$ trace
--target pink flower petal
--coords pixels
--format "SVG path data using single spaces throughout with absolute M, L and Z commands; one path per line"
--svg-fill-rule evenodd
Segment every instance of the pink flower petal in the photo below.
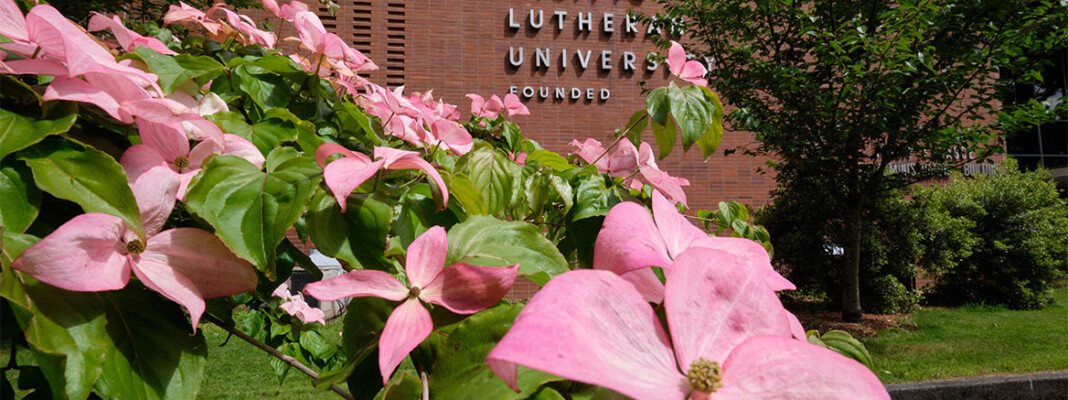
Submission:
M 63 100 L 94 104 L 103 110 L 109 115 L 117 120 L 127 123 L 133 122 L 132 116 L 121 114 L 119 110 L 120 104 L 109 94 L 103 90 L 84 81 L 76 78 L 61 77 L 57 77 L 48 85 L 41 100 Z
M 190 150 L 189 142 L 184 129 L 180 123 L 162 123 L 145 119 L 138 119 L 137 124 L 142 143 L 155 149 L 169 165 L 174 165 L 179 157 L 184 157 L 188 158 Z
M 746 340 L 733 350 L 723 365 L 723 387 L 713 395 L 717 399 L 782 399 L 786 400 L 819 399 L 890 399 L 889 394 L 876 376 L 863 365 L 831 350 L 804 342 L 775 336 L 758 336 Z
M 385 272 L 374 270 L 355 270 L 339 276 L 310 284 L 304 287 L 304 292 L 321 301 L 332 301 L 348 297 L 378 297 L 395 301 L 402 300 L 408 296 L 409 289 L 391 275 Z
M 224 134 L 218 126 L 212 122 L 201 118 L 182 121 L 181 124 L 188 139 L 198 141 L 212 141 L 216 143 L 223 143 Z
M 105 71 L 104 65 L 114 65 L 115 61 L 112 55 L 76 25 L 65 17 L 56 9 L 47 5 L 37 5 L 26 16 L 26 25 L 29 39 L 40 46 L 43 52 L 50 57 L 65 62 L 71 76 L 76 76 L 93 71 Z
M 521 101 L 518 96 L 512 93 L 507 93 L 504 98 L 503 103 L 504 108 L 508 111 L 509 116 L 524 115 L 529 116 L 530 114 L 529 110 Z
M 414 287 L 425 288 L 441 274 L 445 265 L 447 250 L 447 236 L 443 227 L 433 226 L 418 237 L 409 245 L 406 253 L 405 270 L 410 286 Z
M 167 259 L 151 255 L 147 251 L 140 256 L 133 256 L 134 262 L 133 270 L 140 281 L 148 287 L 185 308 L 189 311 L 192 326 L 195 333 L 200 318 L 206 307 L 204 299 L 194 283 L 187 277 L 183 275 L 167 264 Z M 148 253 L 149 257 L 141 257 Z
M 13 0 L 0 0 L 0 34 L 1 34 L 15 41 L 20 41 L 25 42 L 29 40 L 25 19 L 21 11 Z
M 676 76 L 680 76 L 687 58 L 684 48 L 677 41 L 671 41 L 671 45 L 669 49 L 669 54 L 666 62 L 668 64 L 671 74 Z
M 684 399 L 689 391 L 689 384 L 677 369 L 668 338 L 653 310 L 629 283 L 609 271 L 575 270 L 558 276 L 549 281 L 531 300 L 517 318 L 511 329 L 488 356 L 489 367 L 499 376 L 506 379 L 512 388 L 516 390 L 515 365 L 521 365 L 573 380 L 606 387 L 628 396 L 639 399 Z
M 600 142 L 592 138 L 588 138 L 583 142 L 578 142 L 577 140 L 573 140 L 569 145 L 576 147 L 577 151 L 573 153 L 577 155 L 589 164 L 594 164 L 595 160 L 599 161 L 597 167 L 600 172 L 607 172 L 607 161 L 608 157 L 601 157 L 605 150 Z M 602 160 L 598 160 L 599 156 Z
M 778 273 L 771 264 L 770 258 L 766 250 L 758 243 L 750 239 L 726 237 L 707 237 L 693 243 L 692 246 L 726 251 L 736 255 L 744 260 L 750 268 L 757 270 L 771 289 L 775 291 L 788 290 L 796 290 L 795 285 Z
M 379 367 L 382 374 L 384 384 L 388 382 L 391 375 L 404 358 L 432 332 L 433 326 L 430 314 L 417 299 L 409 299 L 396 308 L 386 322 L 379 344 Z
M 231 134 L 224 134 L 225 150 L 222 154 L 231 155 L 235 155 L 244 158 L 257 167 L 262 169 L 266 160 L 260 151 L 249 141 L 239 136 Z
M 453 312 L 459 314 L 472 314 L 491 307 L 499 302 L 508 292 L 513 285 L 518 273 L 519 264 L 506 267 L 485 267 L 459 263 L 445 268 L 435 279 L 424 287 L 419 297 L 429 303 L 441 305 Z
M 622 202 L 613 207 L 607 215 L 595 243 L 593 268 L 606 270 L 621 274 L 651 266 L 670 267 L 671 261 L 659 230 L 645 207 L 634 202 Z
M 345 157 L 332 162 L 324 168 L 324 181 L 333 193 L 342 211 L 346 211 L 347 203 L 346 198 L 358 187 L 382 168 L 383 161 L 379 160 L 368 164 L 365 160 L 357 157 Z
M 706 233 L 689 222 L 676 208 L 673 202 L 669 201 L 659 191 L 653 191 L 652 196 L 652 201 L 654 220 L 667 248 L 669 254 L 673 259 L 686 250 L 695 242 L 710 237 Z
M 375 157 L 385 160 L 384 168 L 393 170 L 406 169 L 418 169 L 424 171 L 434 182 L 442 193 L 443 199 L 442 204 L 447 204 L 449 199 L 447 188 L 442 178 L 435 168 L 419 156 L 420 153 L 393 149 L 385 147 L 375 147 Z
M 647 302 L 659 304 L 663 301 L 665 286 L 651 268 L 641 268 L 619 275 L 625 280 L 631 283 Z
M 154 148 L 150 146 L 142 144 L 138 144 L 131 147 L 124 152 L 120 160 L 120 164 L 122 165 L 126 173 L 129 182 L 132 183 L 139 179 L 141 175 L 158 166 L 169 167 L 166 161 L 160 153 Z
M 348 158 L 356 158 L 364 162 L 364 164 L 370 164 L 372 159 L 361 153 L 354 152 L 338 144 L 332 143 L 325 143 L 317 148 L 315 155 L 316 160 L 321 168 L 325 168 L 327 159 L 334 154 L 341 154 Z
M 687 81 L 695 85 L 702 86 L 708 86 L 708 81 L 702 77 L 707 74 L 708 71 L 704 65 L 697 61 L 688 61 L 683 65 L 682 70 L 678 75 L 680 79 Z
M 56 61 L 47 59 L 23 59 L 21 60 L 12 60 L 4 62 L 0 62 L 0 72 L 7 74 L 13 74 L 17 75 L 24 74 L 35 74 L 57 76 L 64 76 L 68 75 L 68 71 L 66 67 Z
M 212 298 L 226 296 L 255 290 L 258 280 L 257 276 L 251 264 L 235 255 L 218 237 L 204 230 L 193 228 L 177 228 L 161 232 L 149 238 L 144 252 L 140 256 L 140 260 L 154 260 L 167 265 L 192 282 L 204 298 Z
M 312 307 L 306 303 L 302 297 L 298 296 L 294 296 L 294 299 L 288 302 L 284 303 L 279 307 L 285 311 L 285 312 L 296 317 L 305 323 L 317 322 L 325 326 L 325 313 L 319 308 Z
M 693 361 L 700 357 L 721 363 L 733 348 L 749 337 L 768 334 L 791 338 L 791 330 L 783 308 L 774 292 L 768 288 L 757 271 L 746 267 L 743 260 L 727 252 L 693 247 L 678 257 L 668 272 L 664 301 L 673 344 L 680 368 L 688 369 Z
M 165 165 L 158 165 L 145 171 L 134 178 L 129 176 L 130 185 L 139 209 L 146 236 L 151 236 L 161 231 L 163 226 L 174 208 L 181 181 L 178 174 Z
M 100 291 L 120 289 L 125 286 L 129 279 L 130 269 L 122 240 L 126 227 L 120 218 L 103 213 L 89 213 L 77 216 L 65 223 L 49 235 L 22 253 L 12 264 L 12 268 L 26 273 L 41 281 L 60 288 L 73 291 Z

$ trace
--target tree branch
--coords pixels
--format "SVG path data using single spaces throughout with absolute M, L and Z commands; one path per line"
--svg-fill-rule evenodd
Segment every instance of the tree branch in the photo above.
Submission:
M 307 366 L 290 356 L 282 353 L 270 346 L 254 338 L 214 317 L 206 314 L 204 317 L 207 321 L 222 328 L 231 334 L 249 343 L 302 372 L 313 379 L 319 379 L 319 374 Z M 335 384 L 331 384 L 330 389 L 343 398 L 350 400 L 354 400 L 354 396 Z

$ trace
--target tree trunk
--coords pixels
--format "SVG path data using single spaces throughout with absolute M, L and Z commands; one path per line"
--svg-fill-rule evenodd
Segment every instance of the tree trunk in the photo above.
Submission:
M 863 208 L 863 202 L 858 202 L 846 213 L 845 222 L 846 236 L 844 246 L 844 255 L 841 278 L 842 294 L 842 321 L 847 322 L 860 322 L 862 318 L 862 310 L 860 299 L 859 266 L 860 260 L 861 240 Z

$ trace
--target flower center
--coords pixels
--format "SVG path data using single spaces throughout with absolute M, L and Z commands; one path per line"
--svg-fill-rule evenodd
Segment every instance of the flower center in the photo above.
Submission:
M 126 243 L 126 247 L 129 253 L 134 254 L 138 254 L 142 253 L 145 249 L 145 243 L 139 239 L 135 239 Z
M 708 394 L 715 392 L 718 388 L 722 387 L 722 371 L 718 362 L 710 361 L 702 357 L 694 361 L 687 373 L 687 377 L 694 390 Z
M 412 298 L 418 298 L 421 292 L 420 288 L 416 286 L 412 286 L 409 291 L 409 297 Z
M 174 161 L 175 166 L 180 170 L 184 169 L 190 165 L 190 163 L 189 159 L 185 156 L 178 156 Z

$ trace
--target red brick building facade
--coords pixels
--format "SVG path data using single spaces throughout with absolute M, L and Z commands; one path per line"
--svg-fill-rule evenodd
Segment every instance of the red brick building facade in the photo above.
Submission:
M 648 26 L 628 17 L 628 9 L 653 15 L 657 5 L 637 0 L 501 1 L 469 0 L 336 0 L 341 10 L 331 18 L 320 5 L 323 24 L 379 64 L 380 70 L 368 74 L 371 81 L 391 87 L 405 85 L 405 93 L 433 90 L 436 96 L 459 106 L 466 118 L 470 103 L 465 94 L 502 95 L 512 90 L 519 94 L 533 115 L 514 118 L 526 135 L 552 150 L 563 153 L 571 151 L 570 141 L 592 137 L 608 144 L 615 129 L 623 128 L 632 113 L 645 107 L 640 82 L 651 88 L 667 84 L 667 65 L 655 66 L 645 58 L 649 52 L 655 51 Z M 679 147 L 658 165 L 669 174 L 689 179 L 693 185 L 686 189 L 691 208 L 715 209 L 720 201 L 737 200 L 755 207 L 767 204 L 774 179 L 754 172 L 765 160 L 739 155 L 723 156 L 722 150 L 704 162 L 696 148 L 685 156 Z M 721 143 L 720 150 L 753 144 L 750 133 L 728 132 Z M 293 36 L 288 29 L 280 36 Z

